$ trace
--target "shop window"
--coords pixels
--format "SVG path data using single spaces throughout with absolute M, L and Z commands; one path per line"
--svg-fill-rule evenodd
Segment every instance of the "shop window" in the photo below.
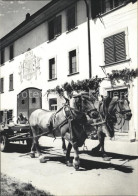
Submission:
M 53 111 L 57 110 L 57 99 L 55 98 L 51 99 L 49 99 L 49 108 L 52 112 Z

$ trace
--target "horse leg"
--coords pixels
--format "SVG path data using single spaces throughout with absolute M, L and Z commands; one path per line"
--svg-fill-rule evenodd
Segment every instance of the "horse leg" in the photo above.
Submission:
M 38 138 L 37 133 L 38 129 L 37 131 L 38 127 L 34 126 L 36 127 L 31 127 L 32 132 L 33 136 L 33 144 L 31 150 L 32 154 L 35 154 L 35 148 L 38 154 L 40 158 L 41 154 L 42 155 L 40 150 L 38 141 L 39 137 Z
M 104 149 L 104 148 L 105 134 L 102 132 L 99 133 L 100 144 L 101 148 L 102 156 L 104 160 L 105 161 L 109 161 L 110 159 L 106 153 Z
M 65 140 L 62 136 L 62 149 L 64 154 L 68 153 L 67 152 L 65 141 Z
M 34 141 L 34 138 L 33 141 L 31 149 L 30 156 L 31 158 L 35 158 L 35 153 L 36 149 Z
M 97 133 L 98 138 L 99 142 L 99 143 L 96 147 L 91 150 L 91 152 L 95 154 L 99 152 L 101 147 L 101 131 L 98 130 Z
M 80 165 L 79 154 L 78 147 L 75 145 L 73 145 L 74 153 L 73 165 L 76 171 L 77 170 L 78 170 Z
M 68 166 L 72 166 L 72 164 L 70 160 L 70 152 L 72 148 L 72 145 L 69 141 L 66 154 L 66 165 Z

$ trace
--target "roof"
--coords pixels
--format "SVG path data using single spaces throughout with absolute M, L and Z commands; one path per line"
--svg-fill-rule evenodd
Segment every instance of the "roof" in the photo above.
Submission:
M 77 1 L 78 0 L 52 0 L 51 2 L 47 4 L 42 8 L 36 12 L 32 15 L 31 16 L 28 14 L 26 15 L 26 19 L 20 24 L 10 32 L 7 34 L 1 39 L 0 40 L 0 49 L 2 49 L 11 44 L 18 39 L 26 34 L 30 31 L 51 18 L 55 15 L 57 14 L 68 7 L 69 6 Z

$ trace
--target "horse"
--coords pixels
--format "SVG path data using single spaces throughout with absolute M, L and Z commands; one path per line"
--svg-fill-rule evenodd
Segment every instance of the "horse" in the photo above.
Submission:
M 85 114 L 87 111 L 87 113 L 90 117 L 91 118 L 96 118 L 98 117 L 98 113 L 95 108 L 90 99 L 88 93 L 81 93 L 81 95 L 79 95 L 75 96 L 70 99 L 70 105 L 68 104 L 64 104 L 57 112 L 47 111 L 49 110 L 38 109 L 31 113 L 29 120 L 29 122 L 33 139 L 33 141 L 30 154 L 32 158 L 35 157 L 35 150 L 36 150 L 39 156 L 40 162 L 45 162 L 45 158 L 42 155 L 39 145 L 38 140 L 42 135 L 46 135 L 53 134 L 54 137 L 59 134 L 61 136 L 62 140 L 66 139 L 69 143 L 66 152 L 66 162 L 67 166 L 70 166 L 70 153 L 72 146 L 74 150 L 74 154 L 73 165 L 76 170 L 79 169 L 80 162 L 79 159 L 79 154 L 78 147 L 83 146 L 84 142 L 87 137 L 86 133 L 84 129 L 84 126 L 87 121 L 87 119 Z
M 114 131 L 115 127 L 114 127 L 117 122 L 118 115 L 121 119 L 127 120 L 131 120 L 132 115 L 131 110 L 129 106 L 129 102 L 126 96 L 123 96 L 121 100 L 118 96 L 114 96 L 112 99 L 108 97 L 102 97 L 102 99 L 99 103 L 99 105 L 98 110 L 100 114 L 100 119 L 101 117 L 102 121 L 105 121 L 106 128 L 107 132 L 103 131 L 100 126 L 97 132 L 97 136 L 99 141 L 99 143 L 96 147 L 92 149 L 92 153 L 97 153 L 101 148 L 102 155 L 104 159 L 104 160 L 108 160 L 107 155 L 104 149 L 104 141 L 106 136 L 109 136 L 110 138 L 114 137 Z

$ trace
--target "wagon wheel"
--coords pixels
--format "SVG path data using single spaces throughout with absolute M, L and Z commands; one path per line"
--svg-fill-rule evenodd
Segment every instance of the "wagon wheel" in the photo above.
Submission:
M 1 135 L 0 137 L 0 141 L 1 147 L 0 148 L 1 152 L 3 152 L 7 150 L 9 143 L 7 137 L 5 135 Z
M 28 139 L 26 140 L 27 146 L 27 148 L 30 152 L 32 145 L 32 139 Z

